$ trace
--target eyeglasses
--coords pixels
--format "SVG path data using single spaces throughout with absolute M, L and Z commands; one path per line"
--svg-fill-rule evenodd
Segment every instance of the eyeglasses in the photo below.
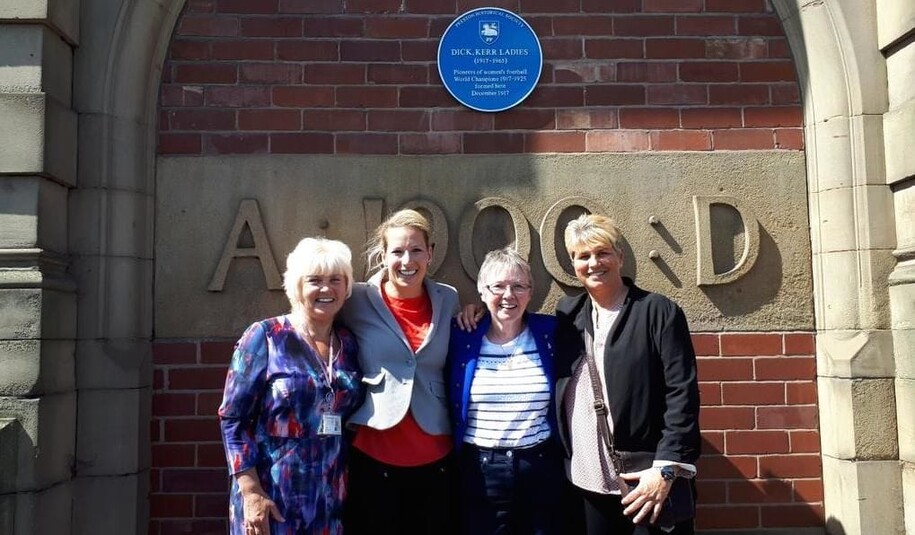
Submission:
M 510 289 L 513 294 L 518 295 L 527 295 L 531 290 L 531 286 L 523 284 L 515 283 L 508 284 L 504 283 L 496 283 L 485 286 L 486 289 L 494 295 L 498 296 L 502 296 Z

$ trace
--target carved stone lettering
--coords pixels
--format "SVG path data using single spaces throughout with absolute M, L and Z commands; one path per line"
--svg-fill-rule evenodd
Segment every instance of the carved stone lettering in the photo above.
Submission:
M 736 198 L 729 196 L 692 196 L 693 202 L 696 229 L 697 259 L 696 269 L 698 286 L 721 285 L 731 283 L 744 276 L 754 265 L 758 256 L 760 244 L 759 225 L 758 220 L 750 208 Z M 713 255 L 713 241 L 711 218 L 712 205 L 723 205 L 733 208 L 739 215 L 743 225 L 744 246 L 741 254 L 734 267 L 724 273 L 717 273 L 715 269 L 715 261 Z
M 526 218 L 520 209 L 507 199 L 496 197 L 487 197 L 476 202 L 465 212 L 460 226 L 459 237 L 460 260 L 464 270 L 471 279 L 476 280 L 479 272 L 479 267 L 473 251 L 473 237 L 475 224 L 480 213 L 487 208 L 499 208 L 506 211 L 509 215 L 512 223 L 514 235 L 514 247 L 525 259 L 529 258 L 531 246 L 531 238 Z
M 574 207 L 580 207 L 591 213 L 609 213 L 609 211 L 599 203 L 591 199 L 575 196 L 577 197 L 566 197 L 554 203 L 547 211 L 542 221 L 539 229 L 541 254 L 545 268 L 554 278 L 558 282 L 567 286 L 578 287 L 582 286 L 576 277 L 565 270 L 559 260 L 559 254 L 567 255 L 565 250 L 558 252 L 556 244 L 563 242 L 562 232 L 565 230 L 559 228 L 559 219 L 567 209 Z
M 234 258 L 258 258 L 265 277 L 267 288 L 271 290 L 282 290 L 282 282 L 264 226 L 257 201 L 252 199 L 244 199 L 240 203 L 232 229 L 226 242 L 219 262 L 208 286 L 208 290 L 212 292 L 221 292 L 224 287 L 229 267 Z M 239 247 L 238 242 L 246 225 L 250 230 L 254 247 Z

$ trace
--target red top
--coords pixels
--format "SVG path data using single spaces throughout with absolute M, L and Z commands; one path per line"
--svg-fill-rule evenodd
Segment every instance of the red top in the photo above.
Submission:
M 409 410 L 403 419 L 393 427 L 385 430 L 379 430 L 366 426 L 359 426 L 353 445 L 367 455 L 380 462 L 391 465 L 406 467 L 426 465 L 441 459 L 451 451 L 452 443 L 450 435 L 431 435 L 421 429 Z M 385 291 L 382 283 L 381 290 L 385 302 L 403 331 L 412 349 L 415 353 L 427 336 L 433 315 L 431 302 L 425 293 L 419 297 L 402 299 L 389 296 Z

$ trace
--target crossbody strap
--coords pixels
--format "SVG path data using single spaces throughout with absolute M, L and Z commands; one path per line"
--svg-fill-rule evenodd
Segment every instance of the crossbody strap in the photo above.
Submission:
M 615 448 L 612 434 L 610 431 L 608 421 L 608 408 L 603 396 L 600 378 L 593 352 L 593 338 L 590 332 L 585 329 L 584 334 L 585 355 L 586 361 L 590 376 L 594 400 L 593 405 L 597 418 L 599 435 L 606 446 L 613 466 L 617 474 L 621 473 L 622 467 L 621 459 Z

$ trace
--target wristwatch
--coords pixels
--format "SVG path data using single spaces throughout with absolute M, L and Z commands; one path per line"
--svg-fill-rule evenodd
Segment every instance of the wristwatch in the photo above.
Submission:
M 678 477 L 679 470 L 673 465 L 666 465 L 659 468 L 662 478 L 666 481 L 672 481 Z

